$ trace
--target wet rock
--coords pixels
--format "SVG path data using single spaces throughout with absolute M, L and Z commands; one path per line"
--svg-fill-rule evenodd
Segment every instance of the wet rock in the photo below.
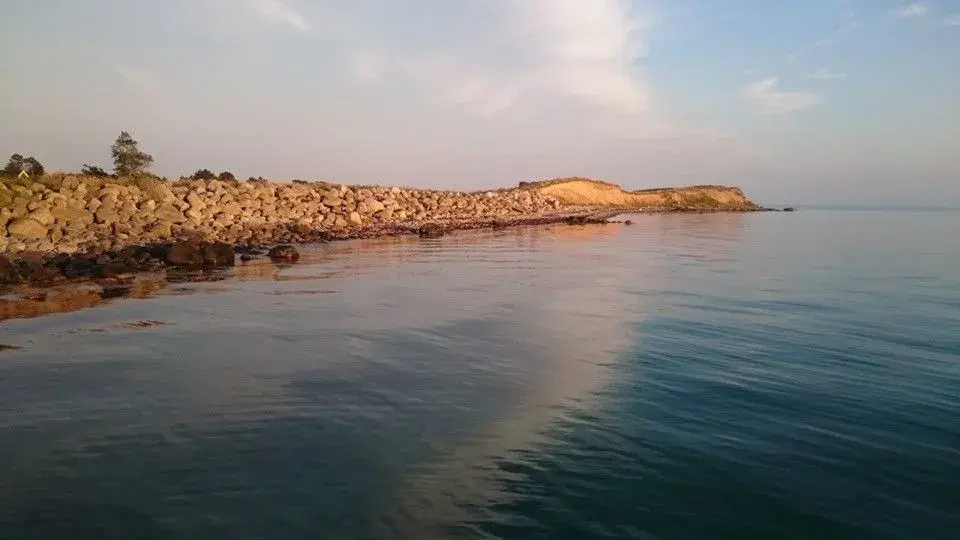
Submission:
M 633 221 L 628 219 L 624 221 L 624 224 L 628 226 L 633 225 Z
M 80 256 L 74 256 L 61 267 L 61 274 L 68 278 L 78 278 L 92 275 L 95 267 L 97 266 L 95 262 L 86 257 Z
M 423 238 L 438 238 L 444 236 L 446 231 L 442 225 L 435 223 L 428 223 L 421 226 L 418 231 L 419 236 Z
M 16 284 L 20 282 L 20 274 L 19 270 L 15 264 L 7 258 L 1 255 L 0 256 L 0 285 L 8 284 Z
M 577 225 L 600 224 L 605 224 L 610 222 L 605 219 L 601 219 L 595 218 L 588 216 L 570 216 L 563 221 L 569 225 Z
M 35 286 L 47 286 L 53 284 L 61 279 L 61 273 L 54 267 L 48 267 L 43 264 L 42 256 L 38 253 L 33 252 L 31 253 L 24 253 L 18 263 L 19 269 L 19 273 L 23 281 Z
M 232 245 L 222 242 L 214 242 L 202 246 L 202 251 L 205 265 L 220 267 L 235 266 L 235 253 Z
M 134 266 L 125 261 L 118 260 L 116 261 L 110 261 L 104 264 L 94 266 L 91 270 L 92 275 L 98 278 L 108 278 L 117 277 L 132 274 L 137 270 Z
M 273 248 L 268 252 L 268 257 L 275 262 L 294 262 L 299 259 L 300 255 L 296 248 L 291 245 L 281 245 Z
M 794 212 L 795 210 L 795 208 L 793 207 L 786 207 L 782 210 L 785 212 Z
M 166 254 L 165 258 L 168 263 L 175 266 L 201 266 L 204 262 L 204 256 L 200 242 L 190 240 L 175 243 L 170 246 Z

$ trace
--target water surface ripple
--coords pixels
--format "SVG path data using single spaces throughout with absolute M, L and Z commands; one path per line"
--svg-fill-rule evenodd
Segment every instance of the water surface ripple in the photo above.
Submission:
M 797 213 L 637 216 L 633 226 L 563 226 L 463 233 L 429 241 L 414 238 L 337 243 L 307 248 L 301 264 L 281 268 L 264 261 L 243 265 L 212 283 L 163 283 L 143 299 L 118 299 L 67 313 L 0 322 L 0 342 L 21 348 L 0 350 L 0 538 L 326 538 L 634 538 L 949 539 L 960 531 L 960 247 L 960 213 L 806 211 Z

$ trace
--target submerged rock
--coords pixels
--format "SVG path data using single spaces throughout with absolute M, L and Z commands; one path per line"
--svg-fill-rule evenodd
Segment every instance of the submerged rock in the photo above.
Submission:
M 273 248 L 268 252 L 268 257 L 275 262 L 294 262 L 299 259 L 300 255 L 297 249 L 291 245 L 281 245 Z
M 418 231 L 420 237 L 425 238 L 438 238 L 443 236 L 446 232 L 443 226 L 439 224 L 435 223 L 428 223 L 421 226 Z
M 595 218 L 588 216 L 570 216 L 565 219 L 564 222 L 569 225 L 576 225 L 599 224 L 605 224 L 610 222 L 605 219 L 601 219 Z

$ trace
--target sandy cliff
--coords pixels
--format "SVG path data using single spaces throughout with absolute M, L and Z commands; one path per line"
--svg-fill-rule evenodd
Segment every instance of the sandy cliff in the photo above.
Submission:
M 740 188 L 734 187 L 709 185 L 671 188 L 663 188 L 634 191 L 625 191 L 618 184 L 582 178 L 566 178 L 539 182 L 527 182 L 520 184 L 523 189 L 533 190 L 559 200 L 565 205 L 584 205 L 646 209 L 683 210 L 754 210 L 759 208 L 756 204 L 749 200 Z

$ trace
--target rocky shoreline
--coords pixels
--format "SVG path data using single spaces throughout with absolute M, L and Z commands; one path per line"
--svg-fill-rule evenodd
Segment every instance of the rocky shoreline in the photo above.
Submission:
M 30 182 L 0 180 L 0 288 L 25 284 L 41 288 L 75 280 L 125 280 L 137 273 L 162 271 L 169 268 L 204 269 L 226 267 L 261 255 L 288 262 L 297 259 L 292 245 L 413 234 L 429 238 L 457 230 L 566 223 L 577 225 L 601 223 L 622 212 L 749 210 L 762 209 L 750 202 L 719 207 L 708 206 L 631 208 L 573 205 L 559 197 L 536 189 L 522 188 L 469 193 L 434 190 L 335 185 L 321 182 L 311 183 L 234 182 L 187 180 L 169 183 L 153 178 L 123 179 L 57 175 Z M 290 247 L 269 251 L 279 245 Z

